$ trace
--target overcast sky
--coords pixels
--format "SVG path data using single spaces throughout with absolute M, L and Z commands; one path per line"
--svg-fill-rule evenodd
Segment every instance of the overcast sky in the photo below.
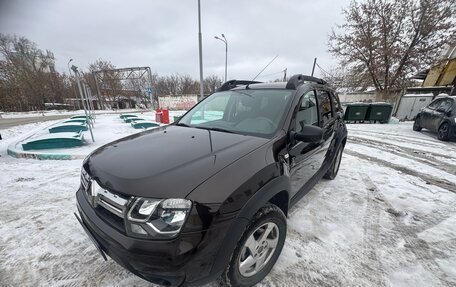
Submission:
M 0 33 L 21 35 L 33 41 L 43 50 L 50 49 L 55 55 L 57 69 L 61 72 L 67 72 L 67 63 L 70 58 L 74 58 L 74 64 L 84 69 L 91 63 L 100 58 L 111 61 L 116 67 L 150 66 L 152 70 L 161 75 L 176 73 L 187 74 L 199 80 L 197 0 L 178 0 L 105 1 L 83 0 L 72 1 L 52 0 L 0 0 Z M 223 78 L 225 54 L 224 44 L 213 37 L 224 33 L 228 41 L 228 78 L 252 79 L 275 55 L 279 56 L 263 73 L 259 80 L 271 80 L 281 77 L 280 71 L 287 68 L 288 74 L 303 73 L 310 74 L 314 57 L 318 57 L 318 63 L 327 71 L 337 63 L 327 52 L 327 39 L 332 27 L 344 20 L 340 10 L 349 4 L 349 0 L 297 0 L 293 1 L 277 0 L 245 1 L 201 0 L 202 12 L 203 60 L 204 76 L 215 74 Z M 316 75 L 321 76 L 321 71 L 317 68 Z

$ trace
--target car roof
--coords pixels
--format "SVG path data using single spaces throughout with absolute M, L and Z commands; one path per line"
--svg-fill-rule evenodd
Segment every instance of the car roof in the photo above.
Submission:
M 252 80 L 232 80 L 225 82 L 222 86 L 217 89 L 217 91 L 237 90 L 258 89 L 277 89 L 298 90 L 300 87 L 315 83 L 322 86 L 322 87 L 329 88 L 326 81 L 322 79 L 311 76 L 300 74 L 295 74 L 286 82 L 277 82 L 265 83 L 259 82 Z
M 444 95 L 440 94 L 442 95 L 435 96 L 437 97 L 433 100 L 442 99 L 450 99 L 454 101 L 456 101 L 456 96 Z
M 242 85 L 232 89 L 232 90 L 236 90 L 255 89 L 285 89 L 287 84 L 287 82 L 274 82 L 272 83 L 258 83 L 246 85 Z M 248 85 L 248 89 L 247 87 Z

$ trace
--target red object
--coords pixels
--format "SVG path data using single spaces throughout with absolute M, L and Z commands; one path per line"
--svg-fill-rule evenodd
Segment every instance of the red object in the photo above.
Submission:
M 163 114 L 161 110 L 159 109 L 157 109 L 155 115 L 155 121 L 159 123 L 162 123 L 163 119 Z
M 163 116 L 163 118 L 162 119 L 164 124 L 168 124 L 170 123 L 169 118 L 169 110 L 165 109 L 162 110 Z
M 169 110 L 161 109 L 157 109 L 156 112 L 155 117 L 155 121 L 160 123 L 169 124 Z

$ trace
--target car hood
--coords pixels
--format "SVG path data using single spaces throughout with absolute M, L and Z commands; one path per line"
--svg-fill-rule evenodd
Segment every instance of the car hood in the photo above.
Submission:
M 184 198 L 195 188 L 223 168 L 267 142 L 264 138 L 191 128 L 175 126 L 171 125 L 126 137 L 101 147 L 93 152 L 84 162 L 84 168 L 101 186 L 115 192 L 128 195 L 158 198 Z

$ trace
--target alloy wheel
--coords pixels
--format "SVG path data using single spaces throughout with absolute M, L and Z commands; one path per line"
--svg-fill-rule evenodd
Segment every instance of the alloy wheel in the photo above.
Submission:
M 279 238 L 279 228 L 274 222 L 267 222 L 256 229 L 248 238 L 242 248 L 241 255 L 239 258 L 239 271 L 242 276 L 246 277 L 250 277 L 260 272 L 269 261 L 275 252 Z
M 447 140 L 449 131 L 449 125 L 446 123 L 445 123 L 441 125 L 438 131 L 438 138 L 441 140 Z

